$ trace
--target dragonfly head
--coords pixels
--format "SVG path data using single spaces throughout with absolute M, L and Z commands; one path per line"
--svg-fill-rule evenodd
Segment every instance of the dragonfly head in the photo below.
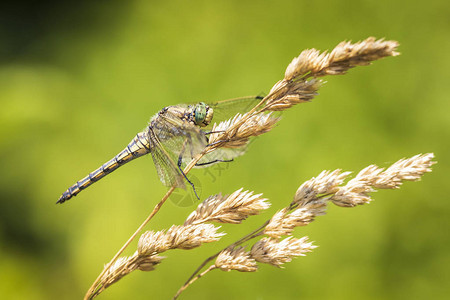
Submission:
M 202 127 L 209 125 L 212 120 L 213 116 L 213 109 L 209 106 L 203 102 L 199 102 L 201 103 L 196 104 L 193 111 L 193 115 L 194 119 L 193 120 L 196 125 Z

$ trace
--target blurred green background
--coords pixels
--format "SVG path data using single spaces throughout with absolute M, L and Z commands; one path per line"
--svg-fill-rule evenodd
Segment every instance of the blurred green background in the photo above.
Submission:
M 371 36 L 399 40 L 401 56 L 376 61 L 372 66 L 353 69 L 345 76 L 326 77 L 327 83 L 313 102 L 296 106 L 283 114 L 283 119 L 273 131 L 256 139 L 246 155 L 220 169 L 195 170 L 188 175 L 201 182 L 202 198 L 219 192 L 228 193 L 241 187 L 263 193 L 274 204 L 268 213 L 250 219 L 239 226 L 222 226 L 228 235 L 218 242 L 190 251 L 171 251 L 156 271 L 147 273 L 136 271 L 108 289 L 100 297 L 106 299 L 169 299 L 202 260 L 257 226 L 289 202 L 300 184 L 325 169 L 359 170 L 372 163 L 387 166 L 399 159 L 421 153 L 434 152 L 439 163 L 419 182 L 405 184 L 400 190 L 376 192 L 373 204 L 351 209 L 330 207 L 326 216 L 295 232 L 296 237 L 307 235 L 321 247 L 279 269 L 263 265 L 257 273 L 213 272 L 196 283 L 183 294 L 183 299 L 444 299 L 450 291 L 450 230 L 448 193 L 443 187 L 448 184 L 450 123 L 449 111 L 450 29 L 450 2 L 446 1 L 223 1 L 53 1 L 4 2 L 0 11 L 0 152 L 1 179 L 0 222 L 0 293 L 3 299 L 80 299 L 101 270 L 147 215 L 167 189 L 159 182 L 151 158 L 142 158 L 125 166 L 64 205 L 54 203 L 65 189 L 115 155 L 144 127 L 151 116 L 164 106 L 201 100 L 212 101 L 267 92 L 282 77 L 289 62 L 305 48 L 331 49 L 342 40 L 359 40 Z M 195 207 L 168 202 L 147 228 L 159 230 L 182 222 Z M 126 254 L 134 253 L 135 242 Z

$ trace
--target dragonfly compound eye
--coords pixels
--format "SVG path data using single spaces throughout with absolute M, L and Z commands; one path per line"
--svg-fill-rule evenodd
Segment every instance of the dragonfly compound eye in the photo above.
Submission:
M 197 104 L 194 110 L 194 121 L 196 125 L 201 126 L 201 127 L 206 126 L 211 122 L 213 114 L 213 110 L 209 106 L 202 102 L 198 103 L 200 104 Z

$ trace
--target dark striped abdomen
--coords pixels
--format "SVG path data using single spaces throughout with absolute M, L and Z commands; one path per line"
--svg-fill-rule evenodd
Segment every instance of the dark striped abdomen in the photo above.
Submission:
M 150 149 L 147 132 L 147 130 L 136 135 L 136 137 L 129 143 L 125 149 L 124 149 L 112 159 L 107 162 L 84 178 L 78 181 L 64 192 L 60 197 L 57 203 L 62 203 L 68 200 L 86 188 L 121 166 L 134 159 L 149 153 Z

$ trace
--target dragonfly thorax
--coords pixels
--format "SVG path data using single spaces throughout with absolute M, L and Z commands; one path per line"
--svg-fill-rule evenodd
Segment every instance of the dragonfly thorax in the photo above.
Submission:
M 202 127 L 209 125 L 212 120 L 213 116 L 214 113 L 212 108 L 203 102 L 201 102 L 197 104 L 190 107 L 190 116 L 195 125 Z

